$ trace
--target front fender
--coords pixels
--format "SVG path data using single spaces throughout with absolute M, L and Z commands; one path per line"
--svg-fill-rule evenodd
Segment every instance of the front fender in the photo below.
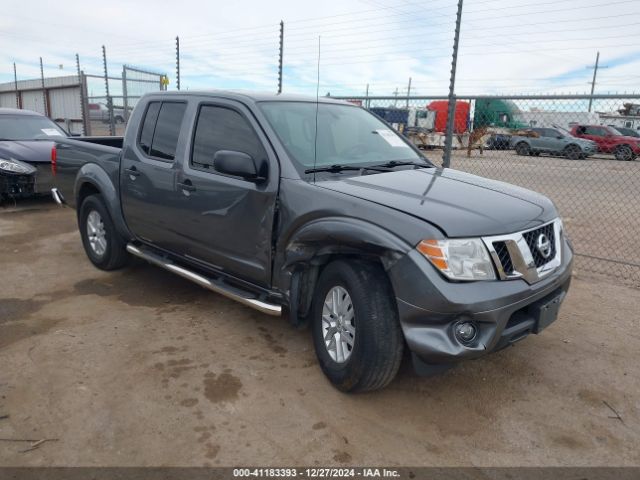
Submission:
M 411 250 L 411 246 L 406 242 L 388 230 L 363 220 L 347 217 L 333 217 L 314 220 L 304 225 L 295 231 L 289 238 L 284 251 L 283 269 L 287 269 L 298 262 L 309 262 L 312 258 L 335 254 L 366 254 L 380 256 L 386 268 L 397 259 Z
M 349 217 L 330 217 L 310 221 L 297 229 L 284 241 L 285 247 L 279 251 L 280 262 L 278 287 L 289 301 L 290 313 L 290 321 L 297 326 L 305 324 L 310 308 L 316 281 L 320 271 L 320 266 L 328 262 L 333 256 L 348 256 L 369 257 L 380 261 L 385 269 L 388 269 L 411 250 L 411 245 L 386 229 L 366 221 Z

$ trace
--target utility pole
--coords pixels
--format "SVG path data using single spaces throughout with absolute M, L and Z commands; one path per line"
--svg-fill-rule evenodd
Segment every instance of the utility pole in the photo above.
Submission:
M 601 68 L 608 68 L 608 66 L 599 66 L 599 58 L 600 54 L 598 50 L 596 57 L 595 65 L 591 67 L 586 67 L 590 69 L 593 68 L 594 72 L 593 73 L 593 78 L 591 84 L 591 92 L 589 101 L 588 112 L 591 112 L 592 108 L 593 98 L 596 82 L 598 69 Z
M 176 36 L 176 85 L 178 92 L 180 89 L 180 49 L 179 36 Z
M 44 114 L 48 117 L 49 115 L 47 101 L 47 96 L 45 88 L 45 83 L 43 69 L 43 61 L 41 56 L 40 58 L 40 63 L 41 83 L 43 102 Z
M 409 78 L 407 90 L 407 94 L 406 107 L 408 110 L 409 106 L 409 97 L 411 93 L 411 86 L 412 80 L 410 76 Z
M 445 146 L 443 156 L 443 167 L 447 169 L 450 165 L 453 132 L 454 128 L 454 120 L 456 103 L 455 88 L 455 81 L 460 31 L 461 20 L 463 4 L 463 0 L 458 0 L 458 4 L 457 11 L 455 31 L 453 48 L 451 74 L 450 81 L 448 103 L 448 109 L 447 124 L 445 140 Z
M 283 52 L 284 30 L 284 23 L 281 19 L 280 25 L 279 44 L 279 52 L 278 75 L 278 94 L 282 93 L 283 73 Z
M 13 65 L 14 75 L 14 82 L 16 98 L 16 108 L 20 109 L 20 94 L 18 88 L 17 71 L 16 67 L 16 63 L 14 61 Z

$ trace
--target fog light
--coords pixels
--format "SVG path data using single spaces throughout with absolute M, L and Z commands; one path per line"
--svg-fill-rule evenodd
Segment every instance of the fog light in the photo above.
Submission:
M 477 328 L 475 324 L 469 321 L 464 321 L 456 324 L 454 328 L 454 332 L 457 339 L 461 342 L 467 344 L 473 341 L 477 334 Z

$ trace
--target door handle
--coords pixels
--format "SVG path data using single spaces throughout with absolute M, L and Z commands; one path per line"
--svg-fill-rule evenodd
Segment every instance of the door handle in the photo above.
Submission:
M 130 175 L 131 179 L 132 180 L 133 180 L 140 175 L 140 172 L 135 168 L 137 167 L 133 166 L 132 167 L 125 169 L 125 172 Z
M 183 183 L 179 182 L 178 185 L 182 189 L 184 193 L 188 195 L 191 192 L 195 192 L 196 188 L 192 183 L 190 180 L 185 180 Z

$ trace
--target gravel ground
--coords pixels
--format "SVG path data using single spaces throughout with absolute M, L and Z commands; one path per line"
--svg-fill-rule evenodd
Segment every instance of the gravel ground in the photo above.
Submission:
M 417 378 L 406 361 L 397 379 L 383 392 L 348 396 L 330 387 L 317 365 L 309 332 L 292 330 L 282 319 L 265 316 L 215 295 L 155 267 L 138 262 L 120 272 L 104 273 L 93 268 L 84 256 L 73 212 L 42 201 L 0 210 L 0 263 L 3 281 L 0 297 L 0 438 L 55 439 L 27 452 L 25 443 L 0 442 L 0 465 L 8 466 L 323 465 L 461 465 L 465 466 L 594 465 L 640 465 L 640 376 L 637 366 L 640 338 L 637 332 L 640 291 L 577 274 L 558 321 L 546 330 L 490 357 L 463 364 L 437 378 Z

